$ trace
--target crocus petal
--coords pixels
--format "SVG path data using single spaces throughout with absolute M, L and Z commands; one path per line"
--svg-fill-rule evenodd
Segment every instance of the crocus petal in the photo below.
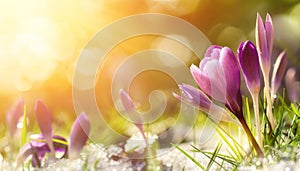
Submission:
M 267 12 L 265 25 L 266 33 L 266 38 L 268 43 L 267 45 L 269 50 L 268 54 L 271 55 L 273 47 L 273 41 L 274 33 L 272 20 L 270 15 Z
M 277 92 L 281 84 L 282 79 L 284 75 L 287 65 L 287 61 L 286 54 L 283 50 L 283 52 L 281 52 L 279 56 L 278 56 L 274 65 L 274 69 L 272 75 L 272 84 L 271 91 L 272 95 L 275 95 Z
M 207 94 L 209 95 L 211 94 L 211 90 L 210 81 L 208 77 L 196 66 L 193 63 L 190 68 L 191 73 L 194 79 L 198 85 L 201 89 L 203 91 Z
M 268 55 L 266 53 L 267 45 L 266 32 L 264 24 L 262 19 L 260 15 L 258 14 L 257 13 L 256 28 L 255 32 L 256 36 L 256 42 L 259 53 L 259 55 L 263 56 L 264 57 Z
M 232 122 L 237 123 L 230 115 L 227 111 L 220 107 L 216 105 L 202 92 L 198 89 L 190 85 L 184 84 L 183 85 L 179 85 L 179 87 L 183 96 L 184 97 L 182 97 L 175 93 L 173 93 L 174 97 L 175 97 L 181 101 L 194 107 L 208 114 L 209 117 L 214 120 L 217 121 Z
M 71 130 L 69 144 L 69 156 L 70 158 L 74 158 L 78 156 L 82 148 L 83 148 L 87 141 L 90 130 L 90 122 L 87 116 L 83 113 L 76 119 L 76 120 Z
M 129 95 L 123 90 L 120 90 L 120 99 L 123 106 L 126 112 L 129 113 L 133 111 L 134 109 L 135 111 L 135 107 L 133 102 Z
M 224 85 L 225 85 L 225 75 L 222 67 L 219 62 L 216 58 L 207 57 L 203 60 L 209 59 L 206 61 L 206 65 L 203 68 L 203 70 L 201 70 L 193 64 L 190 68 L 191 72 L 191 73 L 197 83 L 203 92 L 204 92 L 209 96 L 222 103 L 225 103 L 226 89 Z M 203 61 L 202 59 L 201 64 Z
M 183 96 L 184 96 L 185 102 L 187 102 L 193 106 L 198 108 L 199 109 L 205 112 L 207 112 L 210 108 L 211 103 L 212 103 L 210 99 L 202 92 L 198 89 L 190 85 L 184 84 L 183 85 L 179 85 L 179 87 Z
M 50 112 L 48 108 L 41 100 L 37 100 L 36 104 L 35 105 L 35 113 L 38 124 L 42 134 L 44 137 L 52 153 L 54 153 L 54 149 L 52 141 L 52 125 L 51 116 Z
M 296 70 L 293 68 L 289 68 L 287 71 L 285 78 L 285 83 L 287 92 L 291 102 L 298 102 L 299 91 L 299 87 L 297 86 L 296 77 L 295 79 L 296 75 Z
M 17 163 L 16 161 L 16 168 L 18 168 L 29 156 L 33 154 L 33 150 L 30 144 L 28 143 L 26 144 L 20 149 L 16 159 Z
M 226 84 L 225 73 L 222 66 L 218 60 L 217 59 L 213 59 L 206 63 L 206 64 L 203 70 L 207 76 L 209 80 L 210 84 L 210 92 L 208 93 L 206 93 L 217 101 L 221 103 L 225 103 L 226 99 Z
M 220 54 L 222 47 L 217 45 L 213 45 L 211 46 L 206 50 L 205 57 L 210 57 L 212 58 L 219 59 L 220 55 Z M 200 68 L 202 68 L 201 66 L 200 64 Z
M 225 83 L 226 89 L 226 106 L 236 115 L 237 115 L 241 114 L 242 110 L 241 111 L 242 105 L 242 100 L 240 90 L 240 73 L 237 61 L 232 51 L 228 47 L 224 47 L 221 52 L 220 57 L 220 62 L 223 67 L 224 73 L 225 71 L 226 85 Z
M 19 100 L 16 105 L 12 109 L 7 112 L 6 117 L 6 122 L 8 129 L 8 130 L 10 137 L 13 137 L 16 132 L 17 128 L 17 125 L 20 118 L 23 115 L 24 111 L 24 100 Z
M 259 93 L 260 89 L 260 69 L 258 56 L 256 48 L 252 42 L 248 41 L 241 43 L 238 50 L 238 60 L 244 76 L 246 84 L 248 88 L 251 93 Z

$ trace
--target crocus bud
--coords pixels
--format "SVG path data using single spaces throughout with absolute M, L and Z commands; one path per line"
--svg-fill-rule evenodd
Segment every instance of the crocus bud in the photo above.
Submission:
M 289 68 L 287 71 L 285 78 L 286 92 L 287 90 L 288 97 L 289 97 L 291 102 L 298 102 L 299 91 L 299 87 L 296 85 L 298 85 L 296 81 L 296 70 L 293 68 Z
M 39 99 L 38 99 L 35 105 L 34 111 L 35 111 L 36 118 L 40 129 L 41 130 L 41 134 L 44 136 L 45 140 L 49 146 L 51 152 L 54 156 L 54 149 L 52 139 L 52 124 L 51 115 L 49 110 L 47 106 Z
M 255 46 L 252 42 L 248 41 L 241 43 L 238 49 L 238 59 L 242 72 L 244 76 L 246 85 L 249 90 L 252 94 L 258 94 L 260 90 L 260 69 L 258 56 L 257 51 Z
M 144 139 L 146 139 L 146 136 L 143 128 L 143 124 L 139 116 L 139 113 L 137 112 L 133 102 L 129 95 L 123 90 L 120 90 L 120 99 L 123 107 L 127 113 L 127 114 L 132 121 L 133 121 L 135 125 L 141 133 Z
M 281 52 L 279 56 L 278 56 L 274 65 L 274 67 L 272 75 L 271 94 L 274 95 L 276 94 L 281 84 L 282 79 L 284 75 L 287 65 L 287 61 L 286 54 L 283 50 L 283 52 Z
M 88 139 L 88 137 L 90 130 L 90 122 L 87 116 L 83 113 L 75 120 L 75 121 L 72 127 L 69 140 L 69 157 L 72 159 L 77 157 L 82 149 L 86 143 Z
M 17 129 L 17 125 L 20 118 L 23 115 L 24 111 L 24 100 L 19 100 L 15 106 L 6 113 L 6 122 L 8 130 L 10 137 L 14 137 L 15 134 Z
M 259 58 L 260 64 L 262 69 L 264 73 L 268 74 L 270 72 L 271 60 L 271 54 L 273 46 L 273 27 L 272 20 L 269 14 L 267 14 L 265 23 L 264 24 L 261 17 L 258 13 L 257 15 L 256 26 L 255 34 L 256 38 L 256 42 Z
M 120 90 L 120 99 L 123 107 L 127 113 L 130 113 L 134 111 L 135 109 L 134 103 L 133 102 L 129 95 L 123 90 Z

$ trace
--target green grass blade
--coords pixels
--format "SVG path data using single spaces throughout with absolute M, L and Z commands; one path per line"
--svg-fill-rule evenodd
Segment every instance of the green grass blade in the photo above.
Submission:
M 217 132 L 228 146 L 234 153 L 236 155 L 237 159 L 242 159 L 242 154 L 240 154 L 243 152 L 244 153 L 246 154 L 247 153 L 239 143 L 231 136 L 221 127 L 217 125 L 213 124 Z M 229 140 L 229 139 L 232 141 L 231 143 Z M 241 152 L 241 149 L 243 151 Z
M 22 123 L 23 125 L 22 130 L 21 145 L 23 146 L 27 141 L 27 117 L 26 110 L 26 106 L 24 103 L 23 114 L 23 118 Z
M 210 156 L 210 160 L 207 166 L 207 169 L 210 169 L 212 165 L 215 161 L 216 157 L 220 150 L 222 146 L 222 144 L 223 143 L 219 142 L 211 157 Z
M 252 129 L 251 114 L 249 105 L 249 101 L 247 97 L 245 99 L 246 110 L 247 118 L 247 123 L 249 127 L 250 130 L 252 130 Z
M 201 169 L 205 171 L 206 170 L 204 166 L 197 161 L 190 155 L 185 151 L 178 146 L 174 144 L 171 144 L 181 152 L 192 161 Z
M 223 154 L 218 154 L 216 157 L 228 163 L 233 165 L 237 165 L 237 163 L 234 158 Z M 199 149 L 196 147 L 192 145 L 190 145 L 194 148 L 193 152 L 199 152 L 210 158 L 209 154 L 210 155 L 214 154 L 212 153 L 214 152 L 210 152 L 204 151 L 200 149 Z

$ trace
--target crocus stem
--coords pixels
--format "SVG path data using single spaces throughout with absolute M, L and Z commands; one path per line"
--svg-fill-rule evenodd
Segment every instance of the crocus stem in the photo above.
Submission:
M 275 125 L 275 123 L 274 118 L 272 112 L 272 101 L 270 93 L 269 78 L 268 74 L 265 74 L 264 78 L 265 86 L 265 92 L 267 100 L 267 110 L 266 112 L 272 128 L 274 131 Z
M 259 157 L 264 158 L 264 154 L 260 147 L 259 146 L 257 142 L 253 136 L 253 135 L 248 126 L 246 123 L 245 119 L 242 117 L 240 117 L 238 118 L 246 133 L 251 142 Z
M 142 124 L 138 123 L 135 123 L 136 126 L 139 130 L 147 144 L 147 138 L 145 134 L 145 132 L 143 128 Z
M 256 127 L 256 133 L 258 140 L 258 144 L 259 142 L 260 147 L 263 147 L 263 144 L 261 132 L 261 127 L 259 113 L 258 97 L 258 93 L 251 93 L 253 101 L 253 105 L 255 117 Z

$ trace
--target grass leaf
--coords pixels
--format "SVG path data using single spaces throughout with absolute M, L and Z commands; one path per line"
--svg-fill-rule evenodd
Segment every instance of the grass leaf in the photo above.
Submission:
M 216 157 L 218 154 L 222 146 L 222 144 L 223 143 L 219 142 L 211 157 L 209 162 L 207 166 L 207 170 L 211 168 L 212 165 L 215 161 Z
M 201 169 L 205 171 L 206 170 L 204 166 L 197 161 L 190 155 L 185 151 L 178 146 L 174 144 L 171 144 L 181 152 L 192 161 Z
M 23 114 L 23 118 L 22 123 L 23 124 L 22 131 L 21 145 L 23 146 L 27 141 L 27 118 L 26 109 L 26 105 L 24 104 Z

